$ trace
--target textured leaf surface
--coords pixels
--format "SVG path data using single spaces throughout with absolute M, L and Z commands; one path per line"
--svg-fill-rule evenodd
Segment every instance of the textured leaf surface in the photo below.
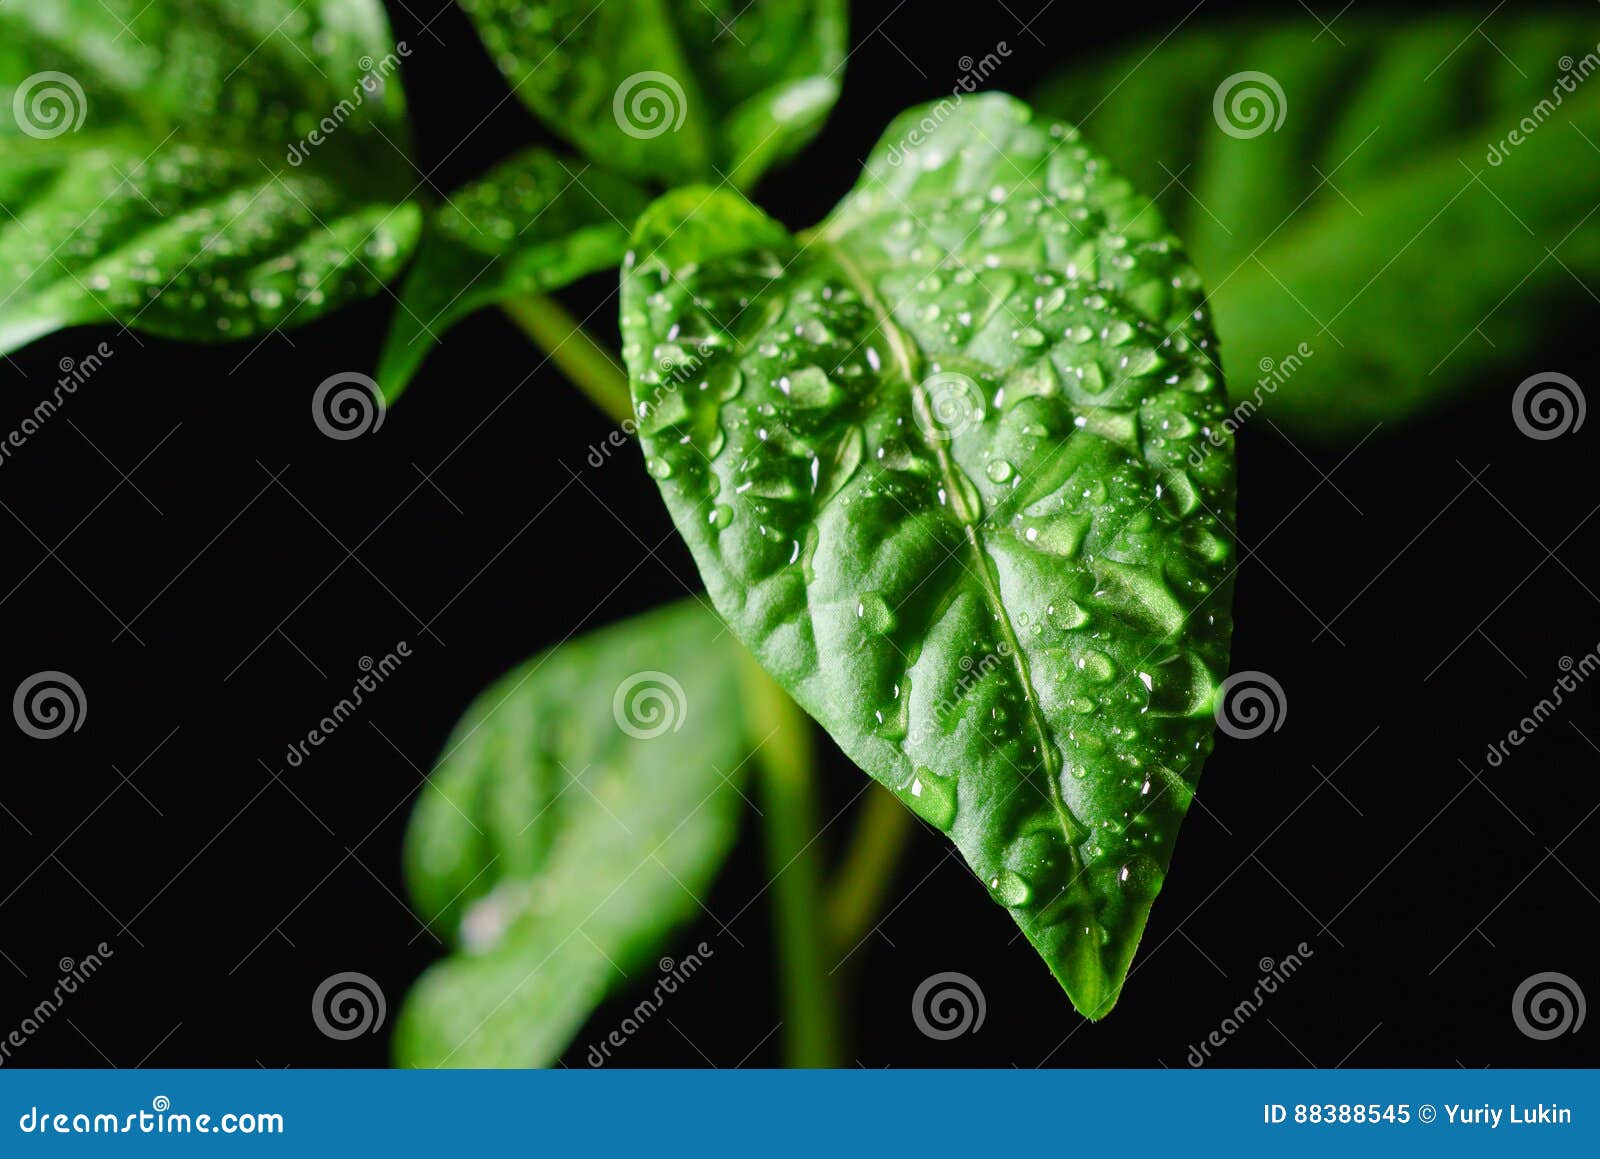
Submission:
M 1233 487 L 1230 441 L 1186 463 L 1224 407 L 1198 281 L 1156 211 L 1061 125 L 1038 120 L 1010 97 L 986 96 L 947 110 L 913 109 L 890 127 L 857 187 L 813 235 L 800 240 L 734 194 L 693 188 L 667 195 L 642 219 L 622 291 L 625 346 L 647 460 L 725 620 L 858 764 L 951 838 L 1050 965 L 1079 1009 L 1098 1018 L 1116 1001 L 1212 737 L 1211 696 L 1227 665 Z
M 716 180 L 723 173 L 745 188 L 771 164 L 795 151 L 817 131 L 838 96 L 846 51 L 847 16 L 842 0 L 490 0 L 462 0 L 513 89 L 538 116 L 598 163 L 641 177 L 663 181 Z
M 380 362 L 378 380 L 390 401 L 402 391 L 431 346 L 455 321 L 479 309 L 519 295 L 557 289 L 584 275 L 619 265 L 633 224 L 649 198 L 630 182 L 538 148 L 515 156 L 454 194 L 431 218 L 415 261 L 407 277 Z
M 13 0 L 0 13 L 0 352 L 67 325 L 112 319 L 145 332 L 190 339 L 236 338 L 307 321 L 344 302 L 368 295 L 400 268 L 420 230 L 420 209 L 406 200 L 412 181 L 396 49 L 376 0 Z M 304 150 L 301 164 L 290 163 L 290 151 L 327 117 L 334 126 L 323 144 Z
M 1594 215 L 1600 158 L 1600 87 L 1567 71 L 1595 52 L 1600 26 L 1593 15 L 1520 14 L 1507 10 L 1476 33 L 1477 16 L 1430 13 L 1412 23 L 1346 18 L 1331 36 L 1314 37 L 1301 17 L 1275 25 L 1239 24 L 1185 33 L 1102 60 L 1075 63 L 1042 89 L 1040 107 L 1078 123 L 1134 182 L 1154 191 L 1207 282 L 1235 396 L 1262 398 L 1268 416 L 1331 435 L 1362 434 L 1378 421 L 1403 418 L 1538 351 L 1562 325 L 1593 312 L 1593 287 L 1600 274 L 1600 215 Z M 1219 88 L 1242 69 L 1267 72 L 1283 92 L 1251 105 L 1248 85 L 1224 90 L 1244 102 L 1232 123 L 1252 137 L 1224 133 L 1212 108 Z M 1274 374 L 1304 341 L 1314 352 L 1286 375 Z M 1250 116 L 1273 118 L 1282 107 L 1282 124 L 1274 133 Z M 1506 151 L 1509 133 L 1535 129 Z
M 741 801 L 735 779 L 746 752 L 739 706 L 739 647 L 713 614 L 692 600 L 569 641 L 514 671 L 484 693 L 465 714 L 416 808 L 407 837 L 406 856 L 410 887 L 424 917 L 459 944 L 459 953 L 425 973 L 406 1002 L 395 1031 L 396 1058 L 401 1065 L 471 1067 L 539 1066 L 553 1064 L 604 996 L 655 972 L 655 958 L 668 931 L 697 912 L 697 900 L 733 841 Z

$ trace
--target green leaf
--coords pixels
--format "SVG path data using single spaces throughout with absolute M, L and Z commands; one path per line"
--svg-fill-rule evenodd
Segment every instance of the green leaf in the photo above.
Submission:
M 623 333 L 647 462 L 724 618 L 756 656 L 862 768 L 951 838 L 1087 1015 L 1102 1016 L 1117 998 L 1211 740 L 1213 689 L 1227 667 L 1233 486 L 1231 440 L 1203 437 L 1224 412 L 1198 280 L 1156 211 L 1062 125 L 1034 119 L 1025 105 L 994 94 L 910 111 L 890 126 L 856 188 L 817 231 L 798 239 L 732 192 L 689 188 L 664 196 L 641 220 L 623 287 Z
M 793 153 L 816 133 L 838 96 L 846 53 L 847 19 L 845 0 L 605 0 L 462 0 L 489 49 L 517 93 L 535 114 L 595 161 L 628 174 L 669 184 L 728 176 L 738 187 L 748 187 L 771 165 Z
M 401 57 L 375 0 L 14 0 L 0 8 L 0 353 L 64 326 L 110 320 L 140 331 L 187 339 L 239 338 L 312 319 L 340 304 L 369 295 L 401 267 L 420 231 L 398 70 Z
M 411 891 L 426 919 L 459 943 L 457 954 L 427 971 L 409 996 L 396 1026 L 395 1051 L 400 1065 L 471 1067 L 541 1066 L 555 1063 L 596 1005 L 614 990 L 658 974 L 655 958 L 668 932 L 698 912 L 698 901 L 735 837 L 740 805 L 739 768 L 748 751 L 739 706 L 740 648 L 713 614 L 691 599 L 562 644 L 509 674 L 483 694 L 465 714 L 416 807 L 407 837 L 406 860 Z
M 1345 18 L 1324 36 L 1299 16 L 1279 24 L 1240 23 L 1180 34 L 1161 44 L 1072 65 L 1042 90 L 1040 106 L 1079 123 L 1131 179 L 1154 191 L 1207 281 L 1234 395 L 1260 403 L 1268 416 L 1316 434 L 1348 435 L 1420 412 L 1458 387 L 1524 362 L 1576 315 L 1590 315 L 1600 264 L 1600 216 L 1594 216 L 1594 174 L 1600 162 L 1600 88 L 1569 69 L 1594 64 L 1600 26 L 1590 14 L 1504 14 L 1478 32 L 1476 16 L 1430 13 L 1412 22 Z M 1243 71 L 1266 72 L 1283 95 L 1258 80 L 1227 83 Z
M 516 155 L 449 197 L 446 204 L 431 216 L 415 261 L 400 292 L 400 303 L 379 363 L 378 379 L 389 402 L 394 400 L 406 386 L 435 340 L 456 321 L 477 310 L 521 295 L 557 289 L 583 276 L 620 264 L 632 225 L 649 200 L 633 183 L 541 149 L 530 149 Z

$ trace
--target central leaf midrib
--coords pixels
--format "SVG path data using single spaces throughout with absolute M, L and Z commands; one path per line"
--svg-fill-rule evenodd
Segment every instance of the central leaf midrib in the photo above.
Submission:
M 1036 733 L 1050 801 L 1057 814 L 1072 862 L 1074 881 L 1082 870 L 1075 841 L 1086 828 L 1071 812 L 1062 795 L 1054 749 L 1041 704 L 1033 685 L 1021 644 L 1004 601 L 992 559 L 978 537 L 976 526 L 961 520 L 962 530 L 977 567 L 975 575 L 1009 647 L 1030 722 Z M 873 312 L 916 407 L 932 415 L 919 372 L 921 352 L 914 339 L 901 328 L 867 276 L 846 253 L 825 234 L 819 233 L 816 238 Z M 960 468 L 951 461 L 947 448 L 928 435 L 920 423 L 915 423 L 921 443 L 937 463 L 947 494 L 958 494 Z

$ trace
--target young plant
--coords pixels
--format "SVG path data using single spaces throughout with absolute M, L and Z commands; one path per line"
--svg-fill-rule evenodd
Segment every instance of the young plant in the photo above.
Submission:
M 377 378 L 385 402 L 398 398 L 441 331 L 475 309 L 498 304 L 631 435 L 696 561 L 709 594 L 569 641 L 505 677 L 468 710 L 421 797 L 407 838 L 407 872 L 419 909 L 460 947 L 421 979 L 398 1021 L 396 1058 L 412 1065 L 540 1065 L 555 1062 L 622 971 L 653 958 L 714 877 L 742 819 L 740 784 L 752 767 L 763 802 L 791 1062 L 837 1063 L 840 1027 L 827 947 L 849 949 L 870 924 L 910 817 L 948 836 L 1086 1017 L 1103 1018 L 1120 995 L 1212 740 L 1214 695 L 1227 669 L 1233 570 L 1234 451 L 1208 297 L 1160 212 L 1073 129 L 1003 95 L 960 95 L 908 112 L 888 126 L 855 187 L 816 227 L 794 235 L 746 198 L 762 174 L 806 145 L 838 98 L 847 42 L 843 1 L 462 0 L 515 94 L 576 153 L 528 148 L 436 205 L 413 175 L 396 46 L 375 0 L 14 0 L 0 11 L 0 85 L 15 116 L 0 128 L 0 354 L 61 326 L 95 321 L 195 340 L 245 339 L 310 319 L 405 275 Z M 1150 134 L 1192 145 L 1167 106 L 1209 110 L 1214 55 L 1195 49 L 1207 68 L 1143 70 L 1125 87 L 1080 72 L 1051 91 L 1057 108 L 1106 92 L 1122 130 L 1105 138 L 1147 188 L 1164 188 Z M 1423 174 L 1358 165 L 1383 213 L 1364 222 L 1322 222 L 1281 255 L 1313 301 L 1319 279 L 1355 276 L 1337 259 L 1353 236 L 1367 252 L 1404 229 Z M 875 782 L 832 898 L 824 897 L 809 730 L 799 704 Z M 1229 341 L 1280 355 L 1300 333 L 1279 290 L 1223 268 L 1253 235 L 1221 237 L 1180 206 L 1205 247 Z M 547 293 L 618 265 L 626 373 Z M 1294 195 L 1219 153 L 1216 190 L 1236 193 L 1243 216 Z M 1341 415 L 1345 402 L 1310 376 L 1285 417 Z M 1416 367 L 1377 341 L 1368 364 L 1399 381 Z

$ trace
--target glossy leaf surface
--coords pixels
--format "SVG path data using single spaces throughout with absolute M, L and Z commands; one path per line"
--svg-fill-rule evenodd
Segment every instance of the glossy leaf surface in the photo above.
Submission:
M 529 149 L 507 161 L 455 193 L 431 217 L 414 264 L 408 274 L 379 365 L 378 380 L 390 401 L 403 390 L 430 348 L 454 322 L 479 309 L 519 295 L 555 290 L 583 276 L 620 264 L 633 223 L 649 199 L 631 183 L 583 163 L 540 149 Z
M 1344 438 L 1420 412 L 1466 384 L 1499 381 L 1577 319 L 1592 315 L 1600 266 L 1600 215 L 1594 214 L 1600 159 L 1600 88 L 1577 73 L 1596 51 L 1600 24 L 1589 15 L 1529 14 L 1509 9 L 1478 29 L 1478 15 L 1429 13 L 1412 22 L 1346 17 L 1330 35 L 1314 35 L 1300 15 L 1280 23 L 1240 23 L 1184 32 L 1101 60 L 1074 63 L 1040 91 L 1040 107 L 1079 123 L 1133 181 L 1154 192 L 1207 282 L 1235 397 L 1258 401 L 1267 416 L 1309 432 Z
M 238 338 L 311 320 L 342 303 L 370 294 L 397 271 L 417 239 L 422 214 L 407 197 L 413 186 L 397 51 L 378 0 L 12 0 L 0 11 L 0 353 L 63 326 L 108 320 L 151 333 L 188 339 Z
M 955 842 L 978 877 L 1011 913 L 1082 1011 L 1099 1018 L 1117 998 L 1212 738 L 1211 698 L 1228 662 L 1233 484 L 1231 441 L 1205 437 L 1224 409 L 1199 282 L 1156 210 L 1084 145 L 1073 128 L 1039 119 L 1013 99 L 996 95 L 910 111 L 890 126 L 856 188 L 818 230 L 800 239 L 728 190 L 685 189 L 663 197 L 641 222 L 624 283 L 623 335 L 648 464 L 724 618 L 762 662 L 859 765 Z
M 539 117 L 599 164 L 668 184 L 726 176 L 738 186 L 747 188 L 768 166 L 794 152 L 814 134 L 838 97 L 846 52 L 847 16 L 843 0 L 605 0 L 462 0 L 514 91 Z
M 409 1066 L 518 1067 L 552 1065 L 606 995 L 657 975 L 656 958 L 669 931 L 698 912 L 698 900 L 734 839 L 742 801 L 736 786 L 745 747 L 739 697 L 740 648 L 714 615 L 693 599 L 577 638 L 528 662 L 486 691 L 464 715 L 415 810 L 405 844 L 409 883 L 422 915 L 459 947 L 457 953 L 424 974 L 407 1000 L 394 1033 L 397 1062 Z

